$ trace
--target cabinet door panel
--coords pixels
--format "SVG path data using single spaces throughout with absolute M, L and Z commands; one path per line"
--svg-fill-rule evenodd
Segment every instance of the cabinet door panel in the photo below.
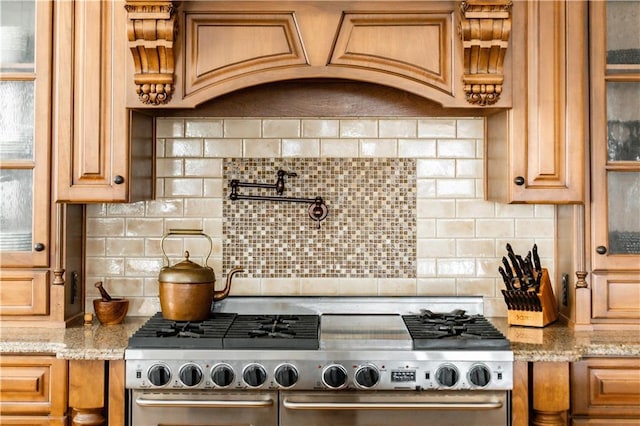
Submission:
M 488 117 L 486 165 L 487 197 L 493 200 L 511 203 L 582 203 L 585 196 L 585 163 L 587 94 L 586 65 L 586 1 L 530 1 L 526 2 L 514 2 L 513 43 L 513 108 Z
M 66 202 L 124 202 L 151 196 L 151 185 L 146 187 L 143 194 L 132 193 L 132 154 L 129 127 L 134 125 L 125 104 L 125 92 L 127 85 L 124 78 L 128 48 L 126 36 L 126 12 L 123 1 L 70 1 L 56 3 L 57 27 L 58 88 L 55 144 L 56 148 L 56 200 Z M 148 119 L 144 126 L 152 133 L 152 122 Z M 146 156 L 145 162 L 151 161 L 151 156 Z
M 593 311 L 592 315 L 594 319 L 613 319 L 640 320 L 640 276 L 640 272 L 608 272 L 606 273 L 596 273 L 592 276 L 593 298 Z
M 0 273 L 0 315 L 47 315 L 49 312 L 49 299 L 48 295 L 49 273 L 45 271 L 25 271 L 3 270 Z
M 637 359 L 618 359 L 604 358 L 602 359 L 591 359 L 573 363 L 572 369 L 572 407 L 574 415 L 603 416 L 622 416 L 640 418 L 640 365 Z
M 0 415 L 40 415 L 63 416 L 66 410 L 67 402 L 67 361 L 53 357 L 39 356 L 1 356 L 0 361 Z
M 0 60 L 0 172 L 0 249 L 1 267 L 45 267 L 49 265 L 50 249 L 49 245 L 50 223 L 49 219 L 50 189 L 51 58 L 52 48 L 50 40 L 52 24 L 52 2 L 25 2 L 1 2 L 0 15 L 3 19 L 0 28 L 1 47 Z M 10 49 L 15 44 L 20 50 Z
M 591 249 L 592 269 L 596 272 L 611 270 L 616 271 L 638 271 L 640 263 L 640 217 L 638 213 L 640 206 L 640 109 L 637 104 L 640 93 L 640 47 L 637 40 L 637 21 L 640 17 L 640 3 L 632 1 L 590 2 L 591 89 L 592 189 L 592 240 Z

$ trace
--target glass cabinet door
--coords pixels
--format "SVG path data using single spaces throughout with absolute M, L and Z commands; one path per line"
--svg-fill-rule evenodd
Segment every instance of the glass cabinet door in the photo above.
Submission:
M 51 53 L 52 25 L 51 3 L 34 0 L 7 1 L 1 0 L 0 5 L 0 220 L 0 263 L 2 267 L 48 266 L 50 186 L 49 172 L 50 142 Z
M 593 260 L 594 270 L 633 270 L 639 268 L 640 242 L 640 26 L 640 2 L 633 0 L 611 0 L 606 2 L 591 2 L 592 36 L 592 140 L 593 162 L 592 173 L 593 225 Z M 606 31 L 597 31 L 598 21 Z M 599 56 L 596 50 L 601 48 Z

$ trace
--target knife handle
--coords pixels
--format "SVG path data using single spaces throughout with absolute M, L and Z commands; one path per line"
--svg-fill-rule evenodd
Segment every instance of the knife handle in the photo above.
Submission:
M 534 244 L 532 250 L 532 254 L 534 265 L 536 271 L 541 272 L 542 269 L 540 259 L 538 252 L 537 244 Z

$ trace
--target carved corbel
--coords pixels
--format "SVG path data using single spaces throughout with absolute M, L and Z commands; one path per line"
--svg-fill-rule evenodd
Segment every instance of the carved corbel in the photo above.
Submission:
M 467 0 L 460 3 L 460 24 L 459 31 L 462 38 L 464 53 L 464 66 L 463 83 L 466 96 L 468 102 L 482 106 L 495 104 L 499 99 L 504 78 L 503 71 L 503 63 L 511 30 L 511 0 Z
M 165 104 L 170 101 L 174 88 L 174 42 L 177 31 L 176 8 L 179 1 L 128 0 L 125 6 L 128 13 L 128 33 L 129 47 L 133 58 L 135 69 L 134 81 L 139 98 L 142 103 L 156 105 Z

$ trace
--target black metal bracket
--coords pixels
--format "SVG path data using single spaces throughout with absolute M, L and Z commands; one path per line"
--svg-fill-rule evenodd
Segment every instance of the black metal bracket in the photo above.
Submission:
M 242 182 L 236 179 L 231 179 L 230 184 L 231 192 L 229 197 L 232 201 L 241 200 L 251 200 L 264 201 L 285 202 L 306 203 L 310 204 L 308 211 L 311 219 L 319 223 L 327 217 L 328 213 L 328 209 L 322 198 L 318 196 L 314 198 L 301 198 L 280 196 L 285 192 L 285 177 L 295 177 L 298 175 L 294 172 L 287 172 L 283 170 L 278 170 L 276 184 L 246 182 Z M 237 193 L 240 187 L 275 189 L 279 196 L 255 195 L 245 195 Z

